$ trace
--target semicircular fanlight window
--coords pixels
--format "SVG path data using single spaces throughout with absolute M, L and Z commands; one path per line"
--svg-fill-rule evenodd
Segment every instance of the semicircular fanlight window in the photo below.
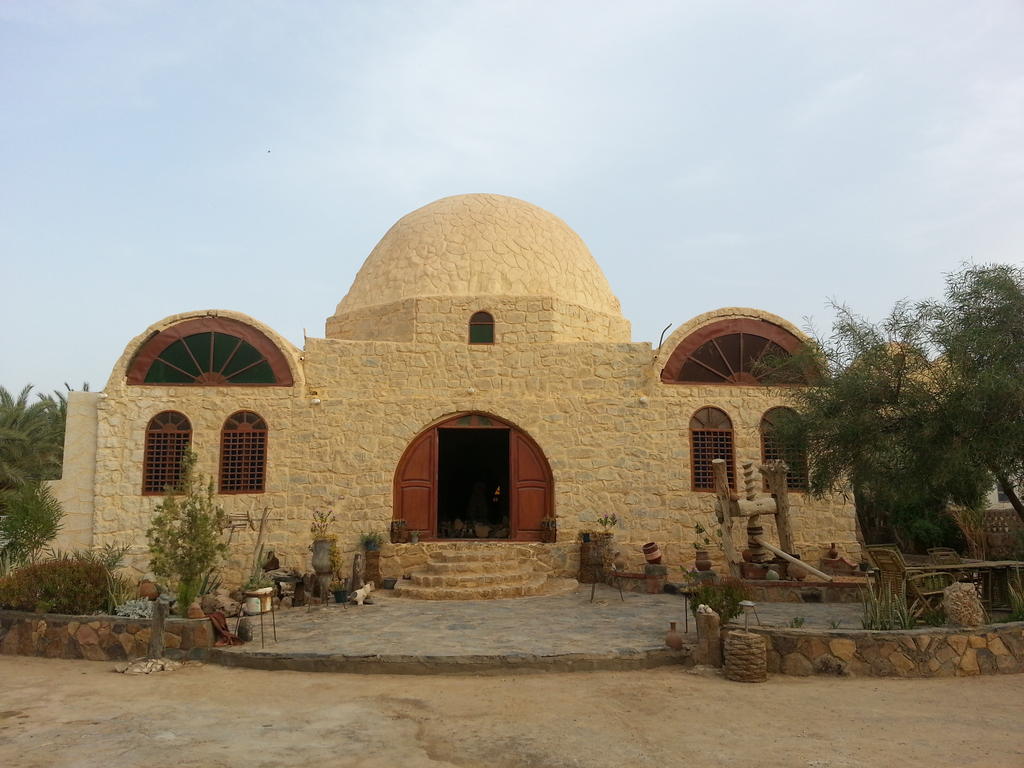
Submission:
M 762 336 L 741 332 L 723 335 L 710 339 L 692 352 L 682 365 L 678 380 L 697 383 L 718 383 L 756 385 L 771 371 L 771 363 L 790 356 L 782 346 Z
M 277 379 L 267 357 L 247 341 L 229 334 L 212 331 L 207 331 L 189 335 L 174 341 L 161 351 L 151 363 L 143 381 L 148 384 L 185 384 L 232 385 L 277 384 Z

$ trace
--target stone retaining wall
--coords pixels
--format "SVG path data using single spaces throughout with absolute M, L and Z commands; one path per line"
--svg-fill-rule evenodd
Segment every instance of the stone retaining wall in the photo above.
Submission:
M 1024 621 L 969 629 L 959 628 L 928 628 L 900 631 L 785 629 L 766 627 L 751 627 L 749 631 L 764 635 L 767 643 L 767 663 L 769 672 L 800 676 L 827 674 L 885 677 L 941 677 L 1024 672 Z
M 152 621 L 148 619 L 131 619 L 109 616 L 76 616 L 8 611 L 0 611 L 0 654 L 9 655 L 42 656 L 52 658 L 81 658 L 98 661 L 131 659 L 145 656 L 148 650 Z M 201 649 L 209 649 L 213 643 L 213 629 L 208 619 L 167 619 L 165 623 L 164 640 L 170 655 L 193 655 Z

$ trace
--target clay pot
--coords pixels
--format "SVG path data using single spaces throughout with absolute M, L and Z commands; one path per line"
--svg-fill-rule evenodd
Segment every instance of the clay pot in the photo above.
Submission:
M 707 550 L 699 549 L 695 551 L 695 568 L 699 571 L 709 571 L 713 565 Z
M 765 579 L 767 568 L 761 564 L 744 562 L 740 564 L 740 568 L 741 578 L 745 579 L 758 580 Z
M 839 553 L 836 545 L 834 542 L 830 544 L 830 547 L 826 554 L 826 558 L 834 560 L 839 558 Z
M 138 589 L 138 596 L 141 598 L 145 598 L 151 600 L 156 600 L 159 595 L 159 591 L 155 582 L 148 580 L 143 580 L 139 582 Z
M 673 621 L 670 625 L 669 629 L 664 638 L 666 646 L 673 650 L 678 651 L 682 649 L 683 643 L 683 637 L 677 630 L 677 623 Z
M 332 572 L 331 559 L 331 541 L 327 539 L 318 539 L 313 542 L 312 566 L 314 571 L 319 575 L 328 574 Z
M 657 543 L 653 542 L 648 543 L 643 545 L 642 549 L 645 556 L 646 561 L 651 564 L 660 564 L 662 560 L 662 554 Z
M 186 615 L 190 619 L 200 619 L 205 618 L 205 614 L 198 602 L 194 602 L 188 607 Z

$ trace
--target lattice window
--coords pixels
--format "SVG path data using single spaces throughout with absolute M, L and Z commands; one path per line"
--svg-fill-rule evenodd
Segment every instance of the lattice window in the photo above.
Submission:
M 713 491 L 715 487 L 712 463 L 713 459 L 723 459 L 726 463 L 727 476 L 730 487 L 735 490 L 736 486 L 733 444 L 733 433 L 731 421 L 725 413 L 717 408 L 705 407 L 695 413 L 690 422 L 690 430 L 692 485 L 693 490 Z
M 173 411 L 166 411 L 158 414 L 151 419 L 147 427 L 144 456 L 143 479 L 143 495 L 162 494 L 179 486 L 182 474 L 182 460 L 191 443 L 192 427 L 187 417 L 183 414 Z
M 225 422 L 221 435 L 220 478 L 219 493 L 256 493 L 265 491 L 266 460 L 267 456 L 267 427 L 265 422 L 258 414 L 248 411 L 240 411 L 231 415 Z
M 494 344 L 494 321 L 493 316 L 489 313 L 484 311 L 480 311 L 473 314 L 469 323 L 469 344 Z
M 805 491 L 808 485 L 806 456 L 801 452 L 791 448 L 787 448 L 775 435 L 775 422 L 783 413 L 792 410 L 778 406 L 766 412 L 762 418 L 760 426 L 762 450 L 762 464 L 775 460 L 783 460 L 788 464 L 787 479 L 787 489 L 794 491 Z M 766 484 L 763 489 L 768 490 Z

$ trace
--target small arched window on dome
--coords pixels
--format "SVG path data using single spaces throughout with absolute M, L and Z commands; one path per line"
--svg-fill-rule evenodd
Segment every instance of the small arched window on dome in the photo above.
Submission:
M 233 414 L 226 420 L 222 429 L 221 440 L 219 483 L 219 492 L 223 494 L 246 493 L 259 493 L 265 491 L 265 484 L 267 453 L 267 425 L 259 415 L 250 411 L 240 411 Z
M 732 422 L 724 411 L 711 407 L 705 407 L 698 410 L 690 419 L 690 433 L 692 489 L 696 491 L 714 491 L 715 487 L 712 463 L 713 459 L 723 459 L 726 463 L 727 476 L 730 488 L 736 488 Z
M 148 424 L 146 431 L 143 468 L 143 495 L 158 495 L 179 487 L 182 477 L 182 461 L 186 452 L 191 447 L 192 429 L 189 419 L 183 414 L 175 411 L 164 411 L 153 417 Z
M 485 311 L 478 311 L 471 316 L 469 323 L 469 334 L 468 339 L 470 344 L 494 344 L 494 319 L 492 315 Z
M 762 463 L 778 460 L 784 460 L 788 466 L 786 481 L 787 489 L 793 491 L 806 491 L 808 484 L 806 455 L 802 452 L 784 444 L 775 433 L 776 424 L 782 418 L 794 413 L 791 408 L 777 407 L 769 410 L 763 415 L 760 425 L 762 453 Z

